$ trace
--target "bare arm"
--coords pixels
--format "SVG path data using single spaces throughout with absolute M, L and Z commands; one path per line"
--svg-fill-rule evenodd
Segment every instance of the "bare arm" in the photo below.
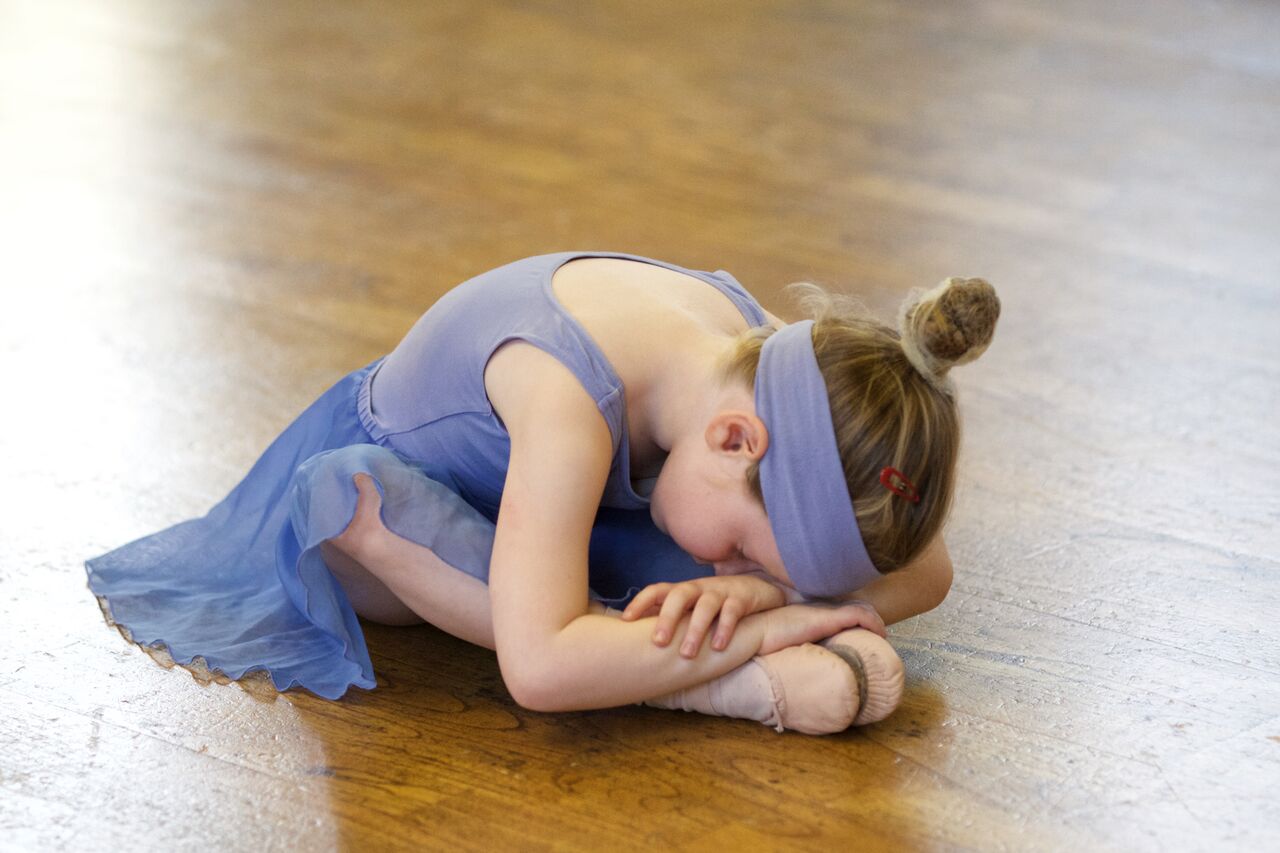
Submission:
M 844 600 L 863 600 L 873 605 L 887 626 L 928 611 L 938 606 L 948 594 L 952 581 L 952 564 L 940 532 L 920 555 L 909 564 L 879 579 L 844 598 Z

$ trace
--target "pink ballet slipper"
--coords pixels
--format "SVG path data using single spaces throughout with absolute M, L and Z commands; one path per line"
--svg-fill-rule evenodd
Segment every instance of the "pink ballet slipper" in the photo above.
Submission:
M 901 702 L 905 680 L 905 671 L 901 659 L 885 639 L 866 629 L 856 628 L 837 633 L 819 644 L 844 659 L 859 680 L 861 701 L 860 708 L 852 722 L 855 726 L 878 722 L 891 714 Z
M 863 628 L 840 632 L 819 645 L 807 644 L 786 648 L 765 656 L 759 656 L 717 679 L 644 702 L 648 706 L 754 720 L 780 731 L 788 729 L 808 734 L 826 734 L 881 720 L 898 707 L 905 679 L 901 661 L 886 640 Z

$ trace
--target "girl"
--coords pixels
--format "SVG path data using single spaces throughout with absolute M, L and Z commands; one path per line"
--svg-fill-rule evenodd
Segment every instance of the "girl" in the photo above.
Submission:
M 940 534 L 953 489 L 959 427 L 948 367 L 976 358 L 990 341 L 1000 304 L 985 281 L 951 279 L 902 308 L 899 335 L 810 286 L 808 300 L 818 318 L 789 326 L 767 312 L 724 270 L 708 273 L 626 253 L 562 253 L 526 258 L 474 277 L 440 298 L 390 354 L 339 381 L 284 431 L 231 493 L 206 516 L 177 525 L 87 562 L 90 586 L 139 644 L 165 643 L 179 664 L 200 656 L 231 678 L 266 668 L 279 690 L 298 684 L 328 699 L 376 684 L 357 616 L 394 625 L 425 621 L 496 652 L 505 683 L 519 704 L 544 711 L 610 707 L 638 701 L 756 719 L 776 727 L 821 733 L 885 717 L 901 697 L 902 665 L 882 638 L 884 626 L 937 606 L 949 589 L 951 568 Z

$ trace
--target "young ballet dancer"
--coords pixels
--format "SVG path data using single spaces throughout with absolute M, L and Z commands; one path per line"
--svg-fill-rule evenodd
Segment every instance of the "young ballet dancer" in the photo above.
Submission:
M 937 606 L 949 589 L 952 569 L 940 534 L 954 488 L 960 424 L 948 368 L 975 359 L 989 344 L 1000 308 L 993 289 L 981 279 L 952 279 L 903 303 L 897 332 L 866 316 L 851 300 L 800 284 L 813 319 L 787 325 L 766 312 L 728 271 L 709 273 L 623 252 L 564 252 L 521 259 L 478 275 L 443 295 L 391 353 L 334 384 L 276 439 L 237 487 L 210 512 L 87 561 L 90 587 L 140 645 L 164 644 L 177 663 L 203 662 L 231 678 L 266 669 L 278 690 L 299 685 L 327 699 L 376 684 L 358 618 L 395 625 L 425 622 L 496 651 L 504 681 L 518 704 L 543 711 L 613 707 L 636 702 L 758 720 L 775 728 L 822 734 L 884 718 L 902 696 L 902 664 L 884 639 L 884 626 Z

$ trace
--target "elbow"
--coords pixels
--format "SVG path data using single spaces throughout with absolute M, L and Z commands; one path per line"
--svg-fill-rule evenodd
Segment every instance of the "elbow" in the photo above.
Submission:
M 934 609 L 942 603 L 949 593 L 953 580 L 953 565 L 948 557 L 943 557 L 936 565 L 932 573 L 932 581 L 930 585 L 931 595 L 931 601 L 929 609 Z
M 529 655 L 514 656 L 517 660 L 508 660 L 499 655 L 499 663 L 504 682 L 513 700 L 524 709 L 540 712 L 552 712 L 572 710 L 567 700 L 568 696 L 553 674 L 553 668 L 541 665 Z
M 557 698 L 553 691 L 548 690 L 531 680 L 505 678 L 506 685 L 514 701 L 521 707 L 527 710 L 541 712 L 554 712 L 568 710 L 557 702 Z

